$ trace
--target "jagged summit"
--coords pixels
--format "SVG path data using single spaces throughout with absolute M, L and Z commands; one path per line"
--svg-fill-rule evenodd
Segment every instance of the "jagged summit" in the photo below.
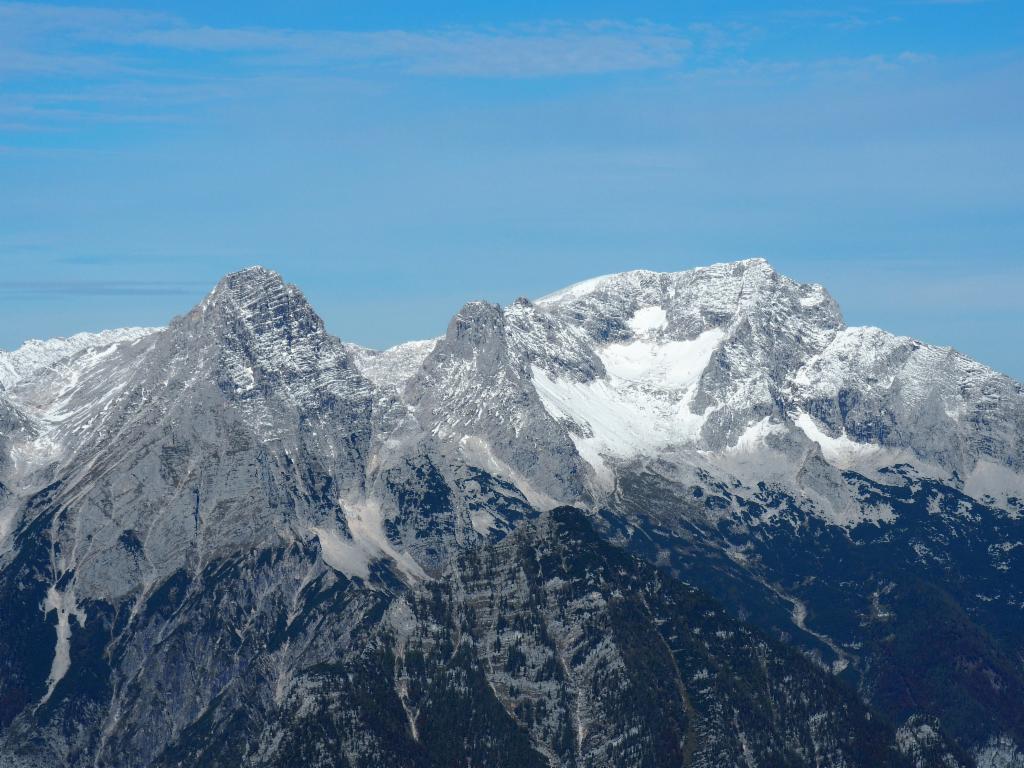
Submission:
M 261 265 L 252 265 L 225 275 L 220 282 L 228 282 L 250 280 L 275 279 L 283 282 L 279 273 L 274 270 L 265 267 Z
M 238 293 L 257 292 L 269 286 L 285 287 L 285 279 L 276 271 L 257 264 L 225 274 L 218 282 L 212 292 L 215 293 L 222 290 L 232 291 Z
M 657 284 L 689 278 L 710 281 L 728 276 L 735 279 L 758 276 L 769 278 L 781 276 L 766 259 L 758 257 L 728 262 L 723 262 L 676 271 L 658 271 L 646 269 L 638 269 L 602 275 L 580 281 L 536 299 L 537 304 L 557 303 L 582 298 L 592 293 L 600 291 L 620 290 L 624 287 L 652 286 Z
M 0 354 L 0 383 L 7 391 L 30 370 L 60 369 L 60 377 L 24 386 L 11 405 L 54 426 L 39 433 L 85 439 L 87 424 L 106 422 L 115 413 L 101 396 L 108 388 L 102 374 L 150 397 L 166 390 L 207 402 L 210 385 L 241 406 L 267 436 L 281 432 L 281 404 L 319 413 L 341 408 L 365 431 L 367 399 L 412 409 L 420 429 L 486 461 L 497 460 L 502 472 L 555 501 L 578 501 L 613 488 L 616 466 L 672 451 L 699 463 L 742 454 L 773 455 L 769 467 L 759 460 L 743 470 L 748 480 L 770 470 L 774 477 L 799 477 L 808 450 L 818 450 L 835 469 L 874 470 L 900 460 L 926 462 L 930 473 L 959 478 L 971 491 L 1009 499 L 1017 492 L 1024 451 L 1019 425 L 1024 419 L 1020 386 L 968 358 L 873 329 L 847 328 L 836 302 L 821 285 L 799 283 L 779 274 L 765 259 L 749 259 L 677 272 L 629 271 L 588 280 L 533 302 L 521 298 L 505 308 L 484 301 L 469 301 L 454 315 L 444 337 L 377 352 L 342 343 L 330 334 L 301 291 L 274 271 L 257 265 L 226 275 L 197 306 L 143 346 L 126 344 L 153 334 L 153 329 L 130 329 L 29 344 L 17 352 Z M 520 449 L 527 434 L 533 442 L 528 457 Z
M 1018 434 L 993 428 L 983 413 L 992 408 L 1017 420 L 1021 411 L 1019 386 L 968 359 L 878 331 L 846 328 L 838 305 L 821 285 L 799 283 L 779 274 L 765 259 L 749 259 L 677 272 L 634 270 L 587 280 L 533 302 L 522 298 L 505 307 L 471 300 L 455 314 L 444 337 L 377 352 L 342 343 L 326 332 L 322 320 L 298 289 L 274 271 L 258 265 L 226 275 L 192 311 L 175 321 L 155 343 L 156 350 L 129 364 L 139 388 L 193 388 L 207 382 L 262 414 L 260 422 L 273 422 L 267 402 L 303 403 L 309 408 L 332 402 L 362 402 L 373 387 L 384 388 L 419 413 L 422 427 L 464 446 L 482 445 L 504 463 L 506 475 L 522 479 L 535 472 L 557 477 L 549 462 L 518 468 L 518 447 L 527 424 L 551 449 L 556 464 L 568 456 L 567 484 L 530 481 L 556 500 L 584 499 L 587 472 L 611 484 L 610 465 L 671 450 L 723 452 L 781 447 L 790 463 L 799 459 L 802 444 L 817 445 L 830 463 L 842 469 L 880 466 L 902 457 L 925 460 L 943 472 L 977 480 L 970 487 L 1012 493 L 1024 455 Z M 59 363 L 84 345 L 136 338 L 150 332 L 131 329 L 68 343 L 44 342 L 41 347 L 56 350 L 36 365 Z M 117 355 L 97 365 L 129 365 Z M 77 409 L 86 424 L 88 407 Z
M 279 272 L 257 265 L 227 274 L 221 278 L 211 292 L 210 297 L 229 295 L 233 301 L 243 306 L 289 293 L 301 296 L 301 291 L 295 286 L 286 282 Z
M 224 276 L 213 289 L 186 317 L 192 321 L 201 320 L 208 314 L 218 317 L 221 322 L 231 324 L 257 335 L 270 331 L 284 334 L 289 338 L 296 338 L 304 334 L 323 332 L 323 322 L 297 286 L 285 282 L 279 273 L 260 266 L 253 266 Z
M 738 319 L 745 319 L 755 326 L 791 315 L 815 333 L 842 328 L 844 324 L 838 305 L 821 285 L 798 283 L 778 273 L 763 259 L 750 259 L 677 272 L 629 271 L 584 281 L 539 299 L 537 304 L 583 324 L 595 338 L 626 338 L 636 331 L 629 322 L 647 324 L 640 330 L 656 330 L 680 337 L 692 336 L 710 327 L 723 327 Z M 637 310 L 647 310 L 645 314 L 633 320 Z
M 635 270 L 580 283 L 535 301 L 465 303 L 439 338 L 373 351 L 335 339 L 299 290 L 270 269 L 255 267 L 226 275 L 196 307 L 161 330 L 133 329 L 33 344 L 0 362 L 0 458 L 0 766 L 113 765 L 126 753 L 139 766 L 397 764 L 652 765 L 679 748 L 677 763 L 857 766 L 839 754 L 868 720 L 838 698 L 827 677 L 840 672 L 883 717 L 871 717 L 882 755 L 914 754 L 913 766 L 1012 765 L 1024 740 L 1020 629 L 1024 589 L 1024 392 L 1019 384 L 956 353 L 874 329 L 850 328 L 823 286 L 799 283 L 755 259 L 671 273 Z M 945 678 L 921 674 L 917 646 Z M 453 722 L 470 740 L 445 740 Z M 949 736 L 970 756 L 952 759 Z M 623 548 L 659 567 L 639 568 Z M 696 589 L 723 601 L 713 611 Z
M 463 347 L 467 344 L 487 344 L 495 332 L 499 332 L 502 327 L 501 319 L 503 315 L 503 309 L 498 305 L 483 301 L 472 301 L 466 303 L 455 315 L 450 322 L 446 332 L 446 339 L 454 345 Z

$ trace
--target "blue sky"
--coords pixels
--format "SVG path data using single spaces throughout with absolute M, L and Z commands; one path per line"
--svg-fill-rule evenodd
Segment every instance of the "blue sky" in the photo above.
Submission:
M 870 324 L 955 348 L 1024 380 L 1024 6 L 1019 0 L 864 2 L 461 2 L 138 2 L 0 4 L 0 348 L 28 339 L 122 325 L 162 324 L 195 303 L 223 273 L 258 262 L 301 286 L 335 335 L 375 347 L 440 333 L 463 301 L 537 296 L 588 276 L 634 268 L 671 270 L 760 255 L 794 278 L 826 284 L 852 324 Z

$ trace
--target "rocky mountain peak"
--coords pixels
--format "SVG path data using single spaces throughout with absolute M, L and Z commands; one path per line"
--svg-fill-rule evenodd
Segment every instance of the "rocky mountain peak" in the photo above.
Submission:
M 349 355 L 340 341 L 327 333 L 322 320 L 296 286 L 286 283 L 277 272 L 257 266 L 226 275 L 196 307 L 170 324 L 162 356 L 186 379 L 192 379 L 196 370 L 204 370 L 224 393 L 232 397 L 279 396 L 310 401 L 320 397 L 313 389 L 314 383 L 323 379 L 351 378 Z
M 638 270 L 609 275 L 582 282 L 539 299 L 537 305 L 585 330 L 598 343 L 619 342 L 646 336 L 683 341 L 692 339 L 710 329 L 742 326 L 763 329 L 769 334 L 783 326 L 792 327 L 795 335 L 823 344 L 838 330 L 845 327 L 838 305 L 821 285 L 801 284 L 780 274 L 766 260 L 758 258 L 667 273 Z
M 258 265 L 225 276 L 190 315 L 198 314 L 205 318 L 212 313 L 219 323 L 231 328 L 257 336 L 270 335 L 278 336 L 289 342 L 301 337 L 323 332 L 323 322 L 297 287 L 286 283 L 278 273 Z
M 488 339 L 496 333 L 500 333 L 503 326 L 503 311 L 500 306 L 483 301 L 473 301 L 465 304 L 451 320 L 446 333 L 446 339 L 449 343 L 456 344 L 468 342 L 480 342 Z
M 241 298 L 257 295 L 261 292 L 268 291 L 273 292 L 284 290 L 287 286 L 281 275 L 275 271 L 259 265 L 254 265 L 225 275 L 217 282 L 216 291 L 228 291 Z

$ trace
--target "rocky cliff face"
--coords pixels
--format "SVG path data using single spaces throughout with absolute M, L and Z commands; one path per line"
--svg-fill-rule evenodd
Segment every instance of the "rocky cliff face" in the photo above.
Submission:
M 1024 765 L 1023 584 L 1019 576 L 1024 506 L 1024 393 L 1020 384 L 959 355 L 873 329 L 849 328 L 823 287 L 797 284 L 757 259 L 672 274 L 633 272 L 588 281 L 534 302 L 466 304 L 441 338 L 375 353 L 333 338 L 298 289 L 261 267 L 227 276 L 195 309 L 161 329 L 127 329 L 30 344 L 0 360 L 0 765 L 113 765 L 129 753 L 134 764 L 487 765 Z

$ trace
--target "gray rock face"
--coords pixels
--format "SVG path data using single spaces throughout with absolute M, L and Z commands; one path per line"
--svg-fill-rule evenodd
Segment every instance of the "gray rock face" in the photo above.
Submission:
M 940 349 L 872 328 L 852 328 L 837 334 L 825 349 L 794 376 L 795 405 L 813 416 L 830 436 L 845 436 L 858 443 L 906 451 L 910 455 L 953 472 L 966 481 L 977 471 L 975 486 L 979 490 L 986 484 L 985 470 L 1020 473 L 1024 456 L 1024 389 L 1021 384 L 949 349 Z
M 601 364 L 594 355 L 565 343 L 577 340 L 572 333 L 541 319 L 528 303 L 518 303 L 506 311 L 494 305 L 478 302 L 467 304 L 452 320 L 446 334 L 424 361 L 421 371 L 410 380 L 404 393 L 422 429 L 450 446 L 458 446 L 471 461 L 510 478 L 532 497 L 550 505 L 551 500 L 578 500 L 585 495 L 586 465 L 578 455 L 566 431 L 546 411 L 532 383 L 529 365 L 532 358 L 557 359 L 560 370 L 571 370 L 574 375 L 592 376 Z M 564 357 L 557 357 L 559 350 L 566 350 Z
M 133 342 L 116 344 L 87 360 L 71 359 L 65 380 L 39 377 L 37 386 L 22 380 L 19 390 L 35 408 L 41 437 L 33 448 L 38 475 L 61 480 L 55 533 L 62 555 L 55 562 L 56 578 L 71 573 L 81 594 L 118 596 L 165 577 L 190 562 L 197 567 L 207 558 L 317 525 L 324 520 L 344 527 L 338 500 L 345 492 L 361 490 L 373 408 L 370 383 L 356 372 L 340 342 L 324 332 L 322 323 L 298 291 L 267 270 L 254 269 L 226 277 L 200 305 L 162 331 Z M 125 546 L 126 535 L 139 546 Z
M 753 754 L 771 764 L 858 766 L 901 765 L 893 733 L 840 685 L 800 656 L 740 624 L 695 591 L 601 541 L 580 511 L 562 509 L 528 522 L 492 548 L 467 551 L 449 563 L 442 579 L 401 590 L 383 580 L 369 590 L 326 567 L 316 550 L 293 543 L 213 561 L 199 573 L 177 573 L 130 611 L 118 603 L 89 602 L 89 620 L 76 634 L 112 637 L 102 648 L 82 642 L 63 685 L 41 710 L 20 713 L 1 735 L 0 750 L 6 765 L 120 765 L 128 755 L 134 764 L 227 766 L 358 765 L 440 766 L 463 763 L 500 766 L 725 765 Z M 90 676 L 109 660 L 111 670 L 101 686 L 90 686 Z
M 137 755 L 137 764 L 328 765 L 334 749 L 352 764 L 499 764 L 506 753 L 524 765 L 649 765 L 679 749 L 685 764 L 866 765 L 850 742 L 883 761 L 967 765 L 991 743 L 1010 755 L 1024 740 L 1010 697 L 1024 682 L 1005 660 L 1020 654 L 1018 551 L 1024 502 L 1024 392 L 1020 384 L 960 355 L 872 329 L 846 327 L 834 301 L 821 286 L 798 284 L 755 259 L 672 274 L 638 271 L 591 280 L 534 302 L 522 298 L 506 308 L 474 301 L 457 312 L 444 337 L 376 353 L 332 337 L 298 289 L 261 267 L 229 275 L 196 307 L 162 329 L 128 329 L 35 343 L 0 358 L 0 639 L 0 763 L 110 765 L 119 753 Z M 850 583 L 870 584 L 879 595 L 900 596 L 900 616 L 914 609 L 917 578 L 939 591 L 935 606 L 955 605 L 970 675 L 948 661 L 959 686 L 997 679 L 1000 696 L 977 695 L 961 708 L 998 725 L 969 728 L 927 690 L 905 694 L 926 703 L 904 712 L 884 687 L 908 669 L 883 667 L 897 654 L 870 618 L 880 602 L 860 602 Z M 606 539 L 629 548 L 722 600 L 735 619 L 749 620 L 852 683 L 887 722 L 876 731 L 853 718 L 841 694 L 741 623 L 698 620 L 689 598 L 655 604 L 672 585 L 624 579 Z M 453 721 L 446 697 L 466 708 L 458 720 L 480 737 L 458 754 L 424 731 Z M 590 522 L 568 518 L 537 515 L 569 502 L 589 511 Z M 637 698 L 665 695 L 659 714 L 636 705 Z M 835 552 L 857 574 L 836 573 L 824 552 Z M 741 690 L 726 685 L 726 668 L 745 682 Z M 372 690 L 381 708 L 359 697 Z

